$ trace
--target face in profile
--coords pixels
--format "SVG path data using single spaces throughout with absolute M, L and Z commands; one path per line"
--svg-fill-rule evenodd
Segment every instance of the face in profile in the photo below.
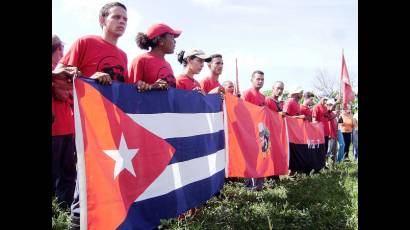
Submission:
M 223 66 L 224 63 L 223 62 L 222 58 L 218 57 L 214 57 L 216 58 L 212 58 L 211 63 L 210 61 L 209 65 L 211 72 L 215 74 L 215 75 L 219 75 L 222 74 Z
M 310 106 L 313 105 L 313 97 L 308 97 L 310 98 L 305 98 L 305 100 L 306 104 Z
M 190 69 L 191 69 L 194 74 L 199 74 L 201 71 L 204 65 L 204 60 L 200 58 L 196 57 L 194 59 L 188 60 L 188 64 Z
M 176 41 L 174 35 L 172 34 L 167 33 L 162 39 L 161 43 L 160 41 L 160 46 L 164 52 L 164 53 L 169 54 L 170 54 L 174 53 L 175 45 L 176 45 Z

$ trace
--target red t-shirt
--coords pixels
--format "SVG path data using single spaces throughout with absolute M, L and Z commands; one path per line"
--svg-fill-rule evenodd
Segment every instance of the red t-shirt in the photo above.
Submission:
M 337 139 L 337 120 L 338 119 L 334 118 L 332 119 L 328 122 L 329 128 L 329 136 L 334 139 Z
M 299 115 L 301 114 L 300 107 L 299 103 L 293 98 L 289 98 L 285 103 L 283 107 L 283 111 L 287 113 L 290 116 L 294 116 Z
M 265 96 L 255 89 L 253 88 L 252 88 L 243 92 L 242 97 L 244 100 L 256 105 L 260 106 L 264 106 L 265 104 Z
M 200 81 L 200 86 L 203 91 L 207 94 L 213 89 L 220 86 L 222 85 L 216 80 L 214 80 L 210 77 L 206 77 Z
M 100 36 L 91 35 L 85 36 L 76 40 L 64 57 L 59 62 L 65 65 L 77 67 L 85 77 L 90 77 L 96 72 L 104 72 L 109 74 L 113 80 L 124 81 L 128 75 L 127 66 L 127 56 L 121 49 L 104 40 Z M 53 104 L 55 113 L 55 120 L 53 124 L 53 135 L 61 135 L 67 130 L 74 133 L 74 121 L 73 114 L 69 115 L 70 113 L 68 107 L 64 107 L 64 111 L 58 109 L 58 103 Z M 59 124 L 64 123 L 64 126 Z M 60 114 L 65 114 L 64 116 Z
M 159 57 L 150 52 L 148 52 L 138 56 L 134 58 L 131 64 L 129 73 L 129 77 L 125 82 L 132 83 L 136 83 L 141 80 L 149 84 L 155 83 L 158 79 L 162 79 L 166 80 L 171 87 L 176 87 L 176 80 L 171 66 L 163 57 Z
M 276 112 L 282 112 L 283 105 L 283 101 L 278 101 L 276 100 L 272 97 L 266 97 L 265 102 L 266 106 L 268 106 L 268 108 Z
M 182 74 L 183 75 L 179 75 L 176 79 L 176 87 L 177 89 L 192 90 L 197 87 L 201 88 L 200 83 L 196 80 L 187 76 Z
M 108 73 L 113 80 L 118 80 L 124 82 L 126 77 L 128 76 L 127 65 L 127 56 L 122 50 L 101 38 L 100 36 L 91 35 L 89 36 L 85 36 L 75 41 L 68 52 L 59 62 L 63 64 L 78 67 L 82 74 L 89 78 L 96 72 L 101 72 Z
M 307 106 L 302 104 L 301 106 L 300 104 L 300 113 L 303 115 L 307 116 L 312 117 L 312 110 Z
M 328 123 L 329 119 L 328 120 L 329 115 L 328 111 L 326 107 L 321 105 L 322 104 L 316 104 L 313 109 L 312 113 L 312 117 L 316 117 L 316 120 L 320 122 L 322 122 L 324 129 L 324 134 L 325 136 L 329 136 L 330 132 Z
M 58 100 L 53 97 L 52 98 L 52 111 L 54 115 L 54 121 L 52 124 L 52 136 L 74 134 L 75 131 L 74 126 L 74 116 L 72 106 L 72 100 L 70 99 L 64 102 Z M 52 70 L 54 70 L 55 66 L 56 65 L 52 65 Z

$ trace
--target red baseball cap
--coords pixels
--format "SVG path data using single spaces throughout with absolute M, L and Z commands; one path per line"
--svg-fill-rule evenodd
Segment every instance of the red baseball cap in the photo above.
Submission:
M 150 27 L 147 32 L 147 35 L 149 39 L 152 39 L 156 37 L 165 33 L 169 33 L 174 35 L 174 37 L 178 37 L 181 33 L 183 31 L 179 30 L 175 30 L 168 26 L 168 25 L 161 23 L 157 24 L 155 24 Z

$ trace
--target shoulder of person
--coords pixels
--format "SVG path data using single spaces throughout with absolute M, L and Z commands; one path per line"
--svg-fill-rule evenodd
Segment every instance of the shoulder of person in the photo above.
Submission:
M 184 74 L 180 74 L 176 76 L 175 77 L 176 81 L 181 81 L 186 79 L 186 76 Z
M 205 77 L 201 79 L 198 81 L 202 84 L 204 84 L 208 83 L 209 80 L 208 77 Z

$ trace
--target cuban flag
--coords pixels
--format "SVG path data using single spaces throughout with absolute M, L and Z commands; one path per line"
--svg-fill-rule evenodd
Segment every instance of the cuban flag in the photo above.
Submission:
M 137 92 L 135 86 L 114 81 L 111 86 L 103 86 L 88 78 L 77 78 L 74 82 L 74 104 L 80 197 L 81 221 L 81 229 L 152 229 L 160 224 L 160 219 L 174 218 L 182 213 L 205 202 L 218 192 L 223 186 L 225 174 L 225 152 L 222 104 L 218 94 L 204 96 L 196 92 L 179 90 L 171 88 L 166 91 Z

